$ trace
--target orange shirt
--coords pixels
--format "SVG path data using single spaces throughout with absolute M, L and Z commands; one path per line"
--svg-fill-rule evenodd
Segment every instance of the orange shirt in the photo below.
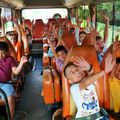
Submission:
M 13 45 L 17 56 L 17 60 L 19 63 L 21 58 L 24 54 L 24 50 L 23 43 L 18 41 L 17 42 L 15 45 Z

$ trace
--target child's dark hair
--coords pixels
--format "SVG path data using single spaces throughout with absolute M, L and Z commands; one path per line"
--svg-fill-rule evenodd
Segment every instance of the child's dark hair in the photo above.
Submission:
M 103 38 L 100 36 L 96 36 L 96 40 L 101 40 Z
M 5 50 L 7 52 L 9 48 L 7 43 L 5 42 L 0 42 L 0 50 Z
M 81 31 L 80 33 L 79 31 L 79 36 L 81 34 L 85 34 L 86 36 L 86 32 L 85 31 Z
M 63 45 L 59 45 L 56 49 L 56 53 L 60 52 L 61 51 L 65 52 L 67 55 L 67 50 L 66 49 Z
M 70 27 L 69 33 L 73 33 L 75 30 L 75 28 L 73 26 L 71 29 Z
M 67 79 L 66 70 L 67 68 L 73 65 L 75 66 L 72 62 L 68 62 L 68 63 L 64 68 L 64 75 Z
M 119 57 L 117 58 L 116 59 L 116 64 L 120 64 L 120 57 Z

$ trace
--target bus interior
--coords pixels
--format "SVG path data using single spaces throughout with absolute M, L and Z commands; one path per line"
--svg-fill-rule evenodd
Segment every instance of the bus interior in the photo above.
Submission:
M 27 58 L 27 62 L 23 66 L 21 72 L 17 75 L 11 74 L 11 81 L 8 83 L 1 83 L 2 76 L 0 72 L 0 94 L 4 98 L 0 97 L 0 120 L 96 120 L 95 118 L 87 119 L 75 118 L 77 112 L 77 108 L 72 97 L 70 88 L 71 86 L 66 77 L 64 69 L 66 64 L 70 62 L 74 62 L 75 56 L 82 57 L 90 64 L 90 70 L 93 69 L 96 74 L 101 71 L 105 71 L 106 59 L 109 53 L 114 54 L 116 61 L 116 65 L 120 60 L 120 43 L 119 39 L 120 27 L 120 0 L 44 0 L 0 0 L 0 42 L 6 42 L 10 48 L 9 55 L 16 59 L 17 63 L 21 63 L 22 56 L 25 56 Z M 100 108 L 104 108 L 107 112 L 103 112 L 109 117 L 109 120 L 120 120 L 120 92 L 119 94 L 120 86 L 120 76 L 115 79 L 110 81 L 110 76 L 112 72 L 108 73 L 105 72 L 104 76 L 100 77 L 95 81 L 95 85 L 100 107 Z M 8 99 L 5 92 L 2 89 L 2 84 L 11 84 L 14 88 L 16 92 L 16 97 L 15 95 L 14 100 L 15 107 L 12 114 L 10 107 Z M 64 61 L 64 63 L 60 63 L 57 61 L 58 55 L 56 51 L 58 46 L 64 46 L 68 52 L 66 57 L 62 62 Z M 9 39 L 16 33 L 17 39 L 21 38 L 21 44 L 19 49 L 15 47 Z M 102 45 L 98 51 L 96 51 L 96 41 L 98 35 L 98 39 L 104 38 L 102 39 L 102 43 L 97 43 L 100 44 L 105 45 L 105 52 L 103 52 L 104 47 Z M 97 54 L 100 51 L 103 59 L 99 62 Z M 80 38 L 80 33 L 85 35 L 84 39 Z M 18 50 L 20 50 L 21 55 L 18 55 Z M 1 55 L 0 57 L 0 66 L 1 64 Z M 115 46 L 116 42 L 118 46 Z M 113 52 L 115 48 L 116 52 Z M 0 67 L 0 71 L 3 69 Z

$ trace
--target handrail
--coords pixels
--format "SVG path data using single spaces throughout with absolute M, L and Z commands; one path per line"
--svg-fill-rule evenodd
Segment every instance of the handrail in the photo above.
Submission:
M 8 120 L 12 120 L 11 117 L 10 111 L 8 103 L 8 100 L 5 92 L 0 88 L 0 93 L 2 94 L 5 101 L 5 105 L 7 114 Z

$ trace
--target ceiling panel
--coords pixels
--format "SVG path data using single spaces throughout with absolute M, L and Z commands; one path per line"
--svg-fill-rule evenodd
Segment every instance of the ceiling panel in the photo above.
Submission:
M 63 7 L 63 3 L 62 0 L 24 0 L 24 3 L 26 7 L 32 7 L 30 6 L 35 7 L 39 6 L 44 7 Z
M 116 1 L 120 1 L 120 0 L 0 0 L 0 6 L 12 7 L 17 8 L 39 8 L 54 7 L 74 7 L 82 5 L 84 5 L 92 3 L 98 4 L 103 2 Z

